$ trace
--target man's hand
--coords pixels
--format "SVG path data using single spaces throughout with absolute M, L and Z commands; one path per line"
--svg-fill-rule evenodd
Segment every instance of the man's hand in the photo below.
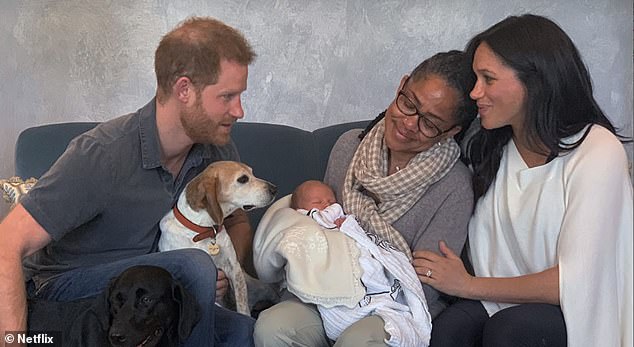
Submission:
M 216 302 L 219 302 L 226 294 L 228 290 L 229 284 L 228 280 L 223 270 L 218 270 L 217 280 L 216 285 Z

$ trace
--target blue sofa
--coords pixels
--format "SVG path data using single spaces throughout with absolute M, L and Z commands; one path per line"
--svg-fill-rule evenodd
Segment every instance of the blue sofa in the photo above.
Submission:
M 232 136 L 238 148 L 242 161 L 253 168 L 255 175 L 278 185 L 278 197 L 282 197 L 290 193 L 299 183 L 309 179 L 323 179 L 330 151 L 339 136 L 349 129 L 365 127 L 369 121 L 359 121 L 339 124 L 318 129 L 311 132 L 290 126 L 275 124 L 240 122 L 236 123 L 232 132 Z M 19 134 L 16 145 L 15 156 L 15 175 L 25 179 L 32 177 L 39 178 L 55 161 L 63 152 L 72 138 L 96 126 L 98 122 L 68 122 L 37 126 L 26 129 Z M 252 225 L 254 229 L 265 211 L 265 208 L 249 212 Z

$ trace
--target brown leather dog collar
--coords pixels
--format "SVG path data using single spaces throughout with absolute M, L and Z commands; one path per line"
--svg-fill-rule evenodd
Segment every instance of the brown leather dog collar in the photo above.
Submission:
M 210 226 L 201 226 L 194 223 L 185 217 L 180 211 L 176 205 L 174 205 L 173 210 L 175 218 L 184 226 L 189 229 L 197 233 L 197 234 L 193 239 L 194 242 L 197 242 L 207 238 L 213 238 L 215 239 L 217 232 L 218 225 Z

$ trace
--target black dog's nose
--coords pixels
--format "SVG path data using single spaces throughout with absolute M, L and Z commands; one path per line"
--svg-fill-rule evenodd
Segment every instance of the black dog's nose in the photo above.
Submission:
M 278 190 L 276 186 L 272 184 L 269 184 L 269 191 L 271 194 L 272 195 L 276 195 L 276 194 Z
M 111 333 L 109 337 L 111 342 L 114 344 L 121 344 L 126 342 L 127 341 L 127 337 L 124 335 L 117 333 Z

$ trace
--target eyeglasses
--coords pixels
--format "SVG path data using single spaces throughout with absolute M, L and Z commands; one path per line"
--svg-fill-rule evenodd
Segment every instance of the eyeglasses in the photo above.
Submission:
M 415 105 L 407 95 L 403 91 L 404 87 L 408 80 L 408 78 L 403 85 L 403 88 L 399 92 L 397 96 L 396 103 L 398 110 L 406 116 L 418 116 L 418 127 L 421 133 L 425 136 L 429 138 L 434 138 L 439 136 L 453 129 L 456 125 L 451 126 L 450 128 L 444 131 L 430 120 L 429 117 L 424 115 L 419 112 Z

